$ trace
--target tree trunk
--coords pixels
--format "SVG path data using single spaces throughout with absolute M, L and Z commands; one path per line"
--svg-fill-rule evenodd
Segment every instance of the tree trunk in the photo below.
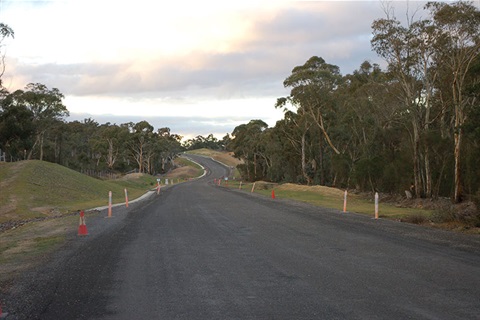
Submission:
M 462 201 L 462 192 L 461 169 L 461 151 L 462 133 L 462 129 L 456 123 L 456 129 L 454 135 L 454 151 L 455 167 L 454 174 L 455 172 L 454 183 L 454 203 L 458 203 Z
M 421 184 L 420 169 L 419 152 L 419 148 L 420 142 L 419 133 L 416 121 L 412 119 L 413 133 L 413 139 L 412 143 L 413 151 L 413 166 L 414 180 L 415 192 L 414 196 L 418 198 L 420 196 Z
M 324 165 L 323 148 L 323 141 L 321 137 L 319 140 L 319 147 L 320 151 L 319 155 L 320 179 L 320 183 L 321 185 L 325 185 Z
M 40 136 L 40 156 L 39 160 L 42 161 L 43 161 L 43 152 L 44 136 L 44 132 L 42 132 Z
M 257 159 L 255 154 L 253 155 L 254 159 L 254 178 L 256 181 L 257 177 Z
M 428 146 L 426 146 L 425 153 L 424 164 L 425 162 L 425 180 L 426 178 L 425 185 L 426 191 L 425 195 L 427 198 L 431 198 L 432 196 L 432 181 L 430 165 L 430 159 Z
M 456 71 L 455 76 L 452 86 L 453 96 L 455 103 L 455 110 L 454 145 L 454 157 L 455 161 L 454 176 L 454 195 L 453 200 L 456 204 L 462 201 L 462 188 L 461 165 L 461 151 L 462 137 L 463 133 L 462 129 L 465 119 L 463 104 L 463 100 L 462 93 L 461 89 L 462 87 L 457 80 L 458 73 Z
M 305 152 L 306 146 L 305 148 L 306 142 L 305 133 L 302 134 L 301 143 L 301 164 L 302 174 L 305 179 L 306 179 L 307 183 L 307 185 L 310 185 L 310 178 L 307 173 L 306 170 L 306 157 Z

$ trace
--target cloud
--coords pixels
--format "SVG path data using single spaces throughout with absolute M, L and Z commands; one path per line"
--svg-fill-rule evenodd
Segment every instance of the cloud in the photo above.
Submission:
M 34 44 L 44 49 L 28 54 L 20 55 L 15 72 L 22 79 L 29 75 L 36 82 L 52 83 L 57 79 L 66 94 L 81 95 L 94 95 L 98 94 L 119 95 L 142 92 L 173 92 L 197 87 L 209 90 L 219 89 L 219 97 L 230 96 L 225 88 L 235 88 L 242 94 L 251 89 L 251 95 L 261 95 L 264 90 L 270 90 L 275 80 L 280 86 L 283 80 L 294 66 L 303 62 L 313 55 L 323 56 L 329 62 L 336 64 L 351 60 L 355 51 L 362 47 L 369 47 L 368 43 L 361 44 L 358 39 L 367 31 L 364 21 L 371 21 L 365 14 L 370 12 L 363 3 L 346 3 L 318 2 L 294 3 L 267 10 L 265 7 L 245 6 L 239 11 L 228 10 L 220 13 L 221 6 L 212 12 L 199 8 L 181 9 L 176 5 L 148 7 L 142 10 L 133 6 L 131 14 L 125 5 L 120 5 L 119 12 L 113 12 L 100 1 L 100 5 L 93 8 L 73 2 L 42 7 L 42 10 L 60 8 L 55 26 L 48 22 L 44 23 L 46 37 L 39 37 L 46 43 L 42 46 L 37 39 Z M 42 54 L 45 50 L 45 56 L 32 65 L 31 60 Z M 20 27 L 20 41 L 27 31 L 26 27 Z M 33 27 L 39 20 L 32 15 L 26 15 L 34 20 L 29 26 Z M 355 19 L 351 16 L 353 11 L 361 15 L 363 19 Z M 54 32 L 65 26 L 66 30 L 56 37 Z M 360 65 L 364 58 L 360 56 L 355 64 Z M 90 9 L 89 19 L 83 19 Z M 356 21 L 362 21 L 361 28 Z M 249 85 L 255 82 L 260 85 Z M 31 35 L 28 40 L 33 41 Z
M 164 122 L 181 133 L 196 130 L 201 134 L 230 132 L 240 120 L 246 122 L 252 119 L 264 119 L 272 125 L 282 115 L 273 108 L 276 98 L 289 94 L 283 86 L 283 81 L 295 66 L 303 64 L 313 55 L 321 56 L 329 63 L 339 65 L 343 74 L 353 72 L 366 59 L 376 63 L 380 61 L 370 49 L 371 22 L 384 15 L 379 1 L 225 1 L 212 3 L 208 1 L 156 1 L 65 0 L 40 2 L 2 1 L 3 18 L 15 31 L 15 38 L 7 43 L 7 69 L 2 79 L 4 84 L 11 89 L 23 88 L 28 82 L 39 82 L 58 89 L 66 95 L 66 104 L 72 115 L 91 115 L 99 121 L 110 118 L 119 119 L 155 119 L 159 126 Z

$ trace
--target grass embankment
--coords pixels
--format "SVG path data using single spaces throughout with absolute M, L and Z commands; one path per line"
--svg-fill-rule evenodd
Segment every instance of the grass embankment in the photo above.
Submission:
M 13 277 L 34 265 L 41 263 L 42 259 L 65 243 L 68 235 L 76 234 L 78 226 L 78 216 L 69 214 L 77 211 L 108 205 L 108 192 L 112 191 L 112 203 L 121 203 L 125 201 L 123 189 L 127 188 L 130 200 L 137 198 L 156 185 L 156 177 L 142 174 L 130 174 L 120 179 L 107 181 L 96 179 L 79 173 L 62 166 L 42 161 L 24 161 L 14 163 L 6 163 L 0 162 L 0 224 L 13 223 L 14 228 L 0 232 L 0 291 L 7 290 Z M 168 177 L 182 180 L 201 175 L 201 168 L 185 159 L 177 159 L 176 162 L 180 167 L 169 173 Z M 35 222 L 25 224 L 16 222 L 33 221 Z M 96 213 L 86 213 L 91 216 Z
M 300 201 L 327 208 L 337 209 L 343 211 L 344 201 L 344 190 L 322 186 L 310 186 L 291 184 L 292 183 L 278 184 L 258 181 L 255 184 L 254 192 L 260 194 L 271 197 L 273 191 L 276 198 L 283 199 L 290 199 Z M 400 220 L 407 220 L 410 215 L 427 217 L 431 215 L 433 211 L 416 208 L 403 208 L 387 203 L 379 203 L 379 217 Z M 347 211 L 374 216 L 375 210 L 373 197 L 371 200 L 363 198 L 358 195 L 350 193 L 347 197 Z M 242 191 L 251 192 L 254 183 L 242 183 Z M 240 181 L 230 181 L 228 187 L 233 188 L 240 188 Z
M 187 180 L 191 178 L 201 176 L 203 173 L 203 169 L 197 164 L 183 157 L 175 158 L 175 163 L 178 167 L 165 175 L 164 174 L 164 178 L 170 179 L 175 182 L 178 181 Z
M 344 198 L 344 190 L 321 186 L 310 186 L 291 184 L 292 183 L 279 184 L 264 182 L 256 182 L 254 192 L 260 194 L 270 197 L 273 189 L 275 196 L 279 198 L 290 199 L 309 203 L 314 205 L 341 210 L 343 210 Z M 405 221 L 426 220 L 434 213 L 433 210 L 429 210 L 417 208 L 403 208 L 393 204 L 381 202 L 379 208 L 379 217 Z M 374 216 L 375 211 L 374 204 L 374 199 L 366 199 L 358 195 L 353 194 L 349 194 L 347 200 L 347 211 Z M 243 162 L 233 157 L 232 153 L 214 151 L 207 149 L 199 149 L 187 152 L 194 154 L 210 157 L 227 165 L 234 167 Z M 229 188 L 240 188 L 240 178 L 237 173 L 234 180 L 229 180 L 228 185 Z M 242 183 L 242 189 L 248 192 L 252 189 L 253 183 Z
M 236 168 L 238 165 L 243 163 L 241 160 L 234 158 L 232 152 L 228 152 L 216 151 L 204 148 L 201 149 L 193 150 L 186 152 L 191 154 L 204 156 L 213 158 L 213 159 L 226 165 L 233 169 L 233 177 L 236 179 L 240 179 L 240 174 Z
M 0 198 L 0 223 L 14 220 L 26 220 L 51 216 L 56 216 L 71 212 L 108 204 L 108 193 L 112 190 L 112 199 L 114 203 L 124 202 L 124 188 L 128 188 L 129 198 L 133 199 L 140 196 L 155 184 L 154 177 L 142 175 L 130 180 L 120 179 L 113 181 L 104 181 L 87 176 L 59 165 L 43 161 L 32 160 L 12 163 L 5 163 L 0 166 L 1 189 Z

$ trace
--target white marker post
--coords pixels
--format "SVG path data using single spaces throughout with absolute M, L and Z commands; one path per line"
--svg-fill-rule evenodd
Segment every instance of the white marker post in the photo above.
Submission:
M 252 187 L 251 192 L 252 193 L 253 193 L 255 188 L 255 183 L 256 185 L 255 181 Z
M 345 190 L 344 195 L 344 201 L 343 212 L 346 212 L 347 202 L 347 190 Z
M 377 191 L 375 194 L 375 219 L 378 219 L 378 212 L 379 200 L 379 196 Z
M 125 195 L 125 202 L 127 209 L 128 207 L 128 193 L 126 188 L 124 189 Z
M 239 188 L 240 189 L 242 189 L 242 181 L 240 181 Z
M 112 191 L 109 191 L 109 196 L 108 211 L 108 218 L 111 218 L 112 216 Z

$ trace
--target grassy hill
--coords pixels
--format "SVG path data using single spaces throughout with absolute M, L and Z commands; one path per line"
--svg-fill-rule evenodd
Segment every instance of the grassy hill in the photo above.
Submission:
M 199 155 L 203 156 L 210 157 L 226 165 L 230 166 L 235 167 L 239 164 L 243 163 L 242 161 L 233 157 L 233 153 L 229 152 L 216 151 L 204 148 L 202 149 L 192 150 L 187 152 L 195 155 Z
M 87 176 L 62 166 L 44 161 L 33 160 L 10 163 L 0 163 L 0 223 L 12 220 L 23 220 L 54 215 L 59 215 L 69 212 L 108 204 L 108 192 L 112 191 L 113 203 L 124 202 L 124 188 L 128 189 L 129 198 L 132 199 L 140 196 L 155 184 L 155 177 L 143 175 L 134 179 L 126 180 L 121 179 L 112 181 L 104 181 Z
M 9 287 L 15 277 L 31 267 L 41 264 L 50 254 L 66 243 L 67 239 L 76 234 L 78 226 L 78 216 L 66 214 L 83 209 L 88 209 L 108 204 L 108 194 L 111 190 L 113 203 L 124 203 L 124 188 L 127 188 L 130 200 L 137 198 L 156 185 L 156 177 L 144 174 L 130 174 L 116 180 L 104 181 L 90 177 L 56 164 L 36 160 L 11 163 L 0 162 L 0 225 L 6 226 L 4 230 L 0 229 L 0 294 Z M 180 167 L 172 171 L 169 177 L 182 180 L 201 175 L 200 168 L 186 159 L 178 159 L 177 163 Z M 88 218 L 98 213 L 87 213 Z M 57 219 L 37 219 L 48 217 L 54 217 Z M 27 220 L 33 222 L 24 224 Z
M 236 170 L 237 165 L 242 164 L 243 161 L 233 157 L 233 153 L 231 152 L 220 151 L 216 151 L 204 148 L 201 149 L 191 150 L 185 153 L 209 157 L 226 165 L 234 168 L 233 175 L 235 179 L 239 179 L 242 177 L 237 169 Z

